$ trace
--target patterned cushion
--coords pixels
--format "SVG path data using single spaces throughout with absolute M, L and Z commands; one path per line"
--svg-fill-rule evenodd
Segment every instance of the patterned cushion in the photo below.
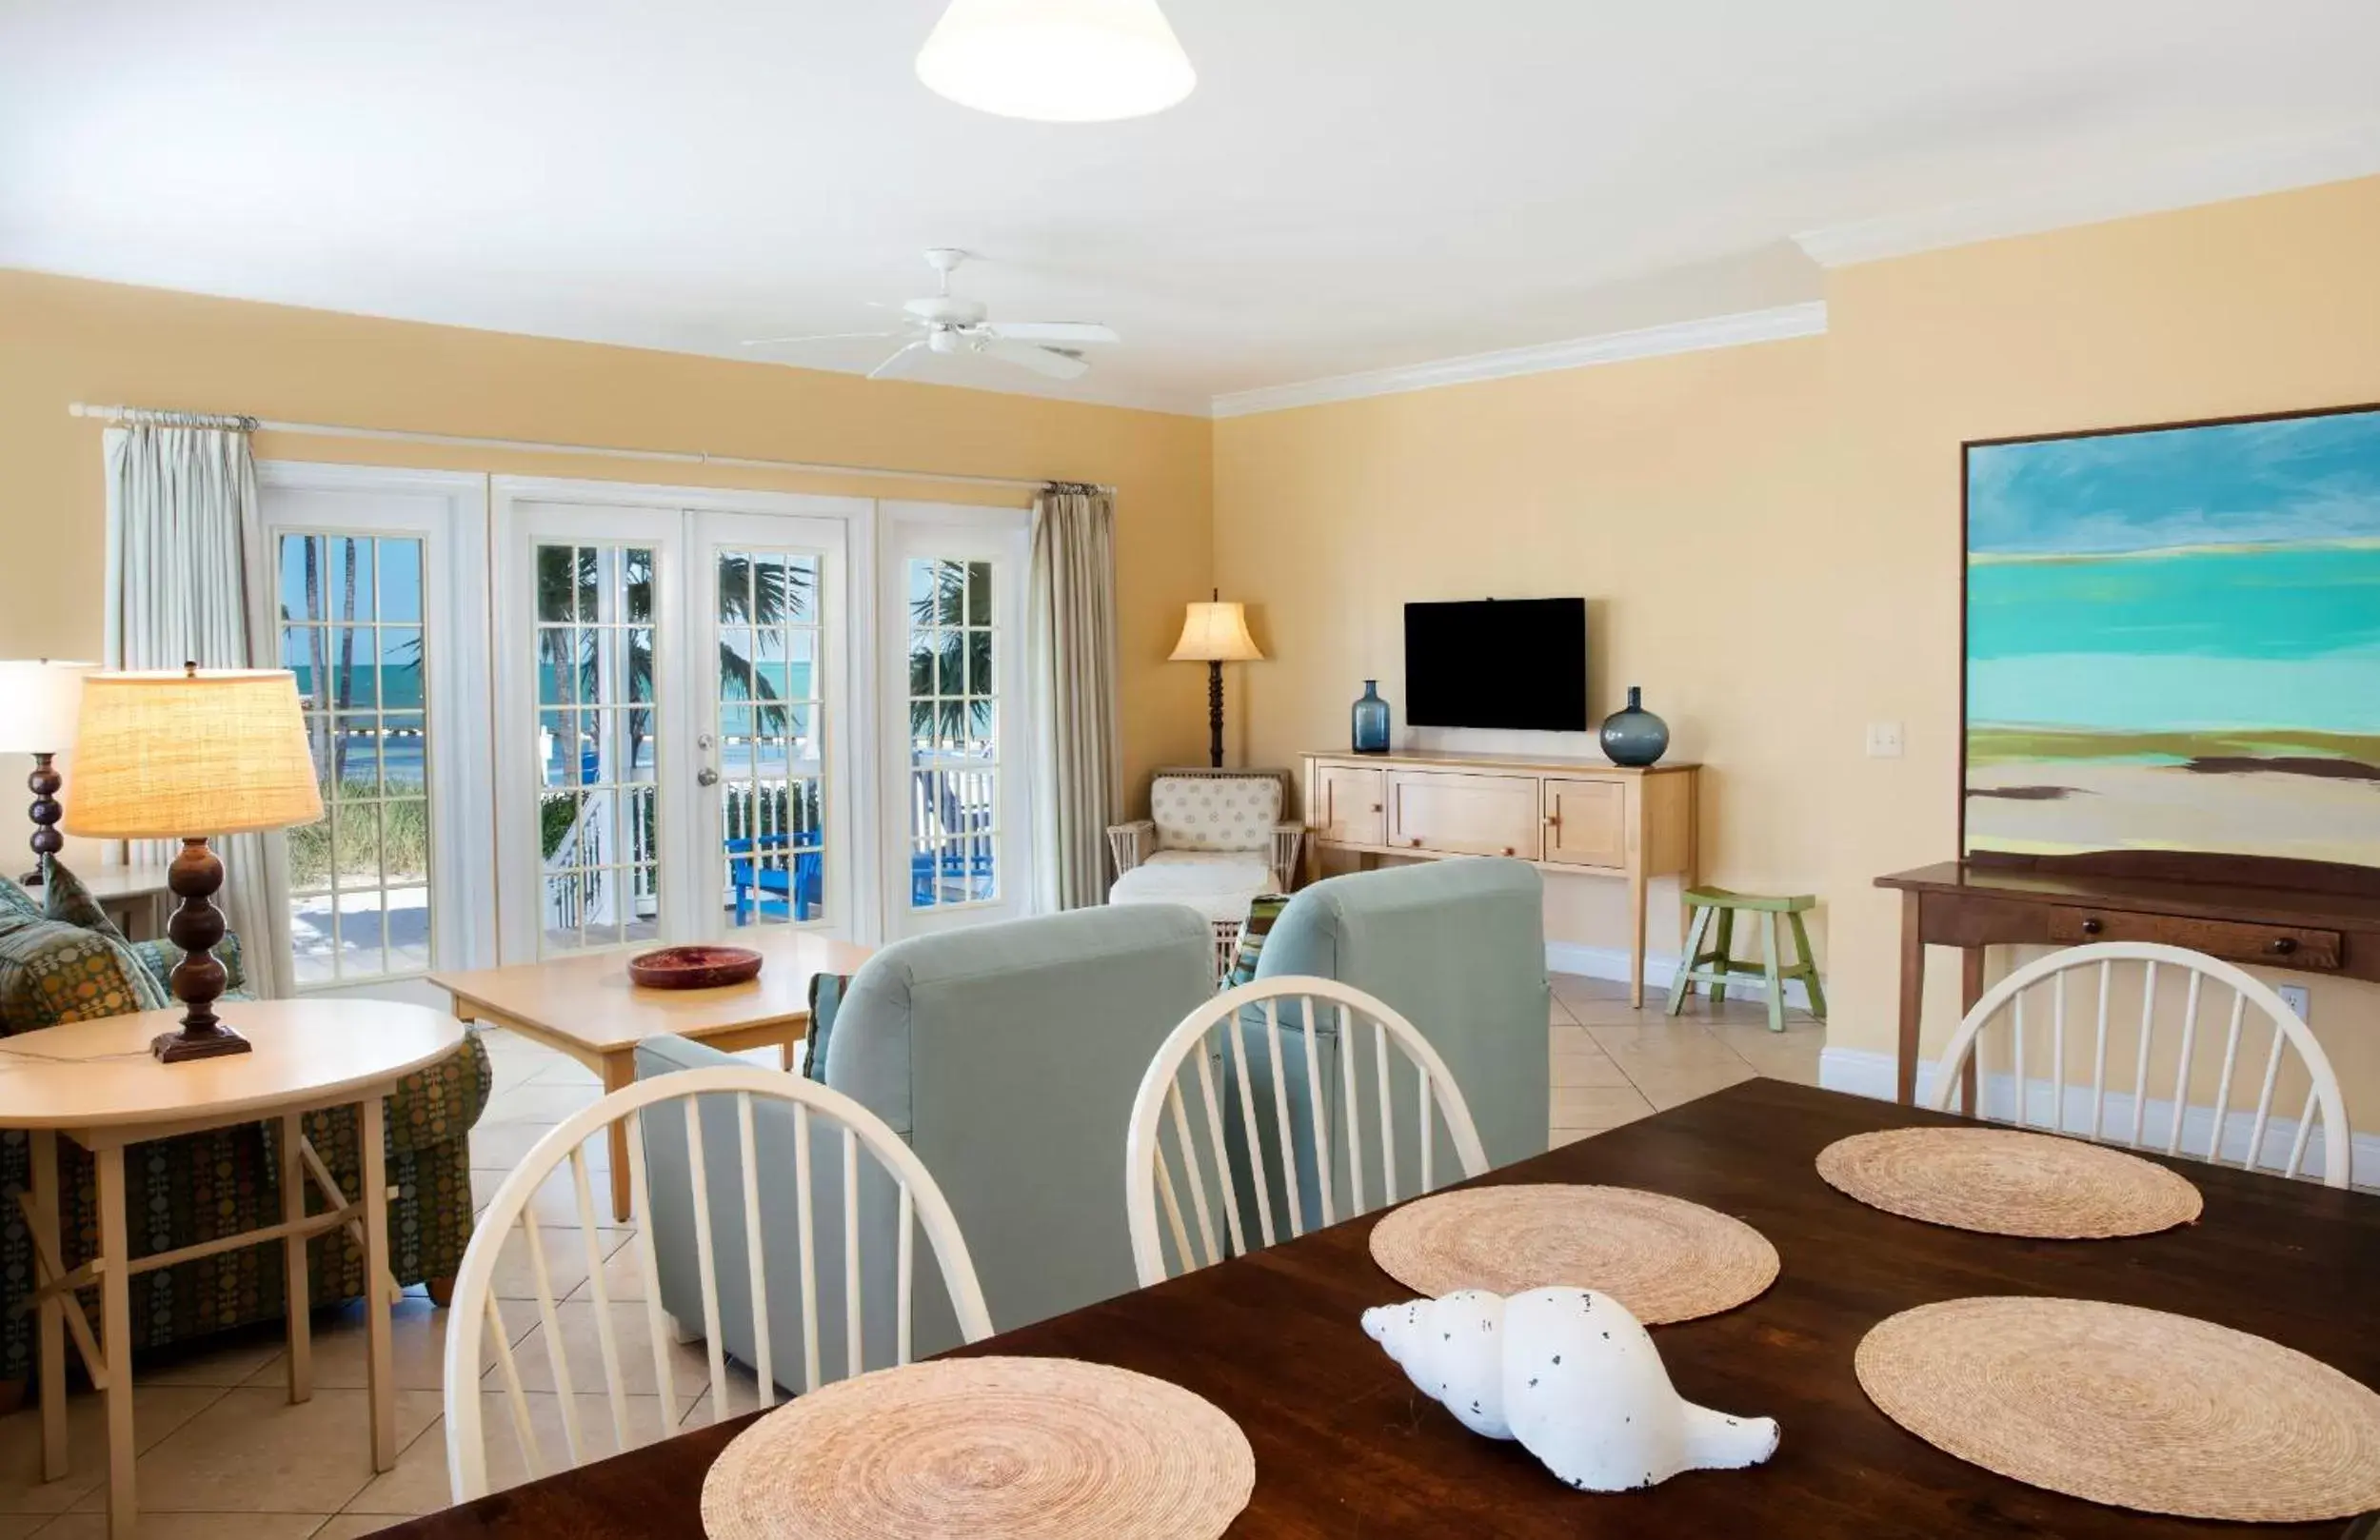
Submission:
M 44 911 L 47 918 L 103 935 L 121 942 L 128 939 L 79 879 L 62 863 L 53 859 L 49 863 L 43 886 Z
M 1279 780 L 1272 776 L 1236 776 L 1226 777 L 1160 776 L 1151 786 L 1151 812 L 1160 849 L 1221 851 L 1269 849 L 1271 831 L 1279 819 L 1283 792 Z
M 15 916 L 34 919 L 45 918 L 41 903 L 14 880 L 0 876 L 0 915 Z

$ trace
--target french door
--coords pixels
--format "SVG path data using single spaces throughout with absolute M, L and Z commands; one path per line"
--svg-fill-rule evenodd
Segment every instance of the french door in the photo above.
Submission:
M 850 500 L 497 480 L 496 768 L 503 950 L 508 962 L 780 924 L 863 935 L 853 836 L 858 787 L 852 769 L 852 553 L 864 550 L 870 503 Z

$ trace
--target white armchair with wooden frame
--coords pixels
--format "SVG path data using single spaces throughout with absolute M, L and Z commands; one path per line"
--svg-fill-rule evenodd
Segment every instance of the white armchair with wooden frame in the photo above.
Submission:
M 1111 826 L 1107 834 L 1118 875 L 1109 896 L 1110 903 L 1166 902 L 1187 905 L 1205 917 L 1215 929 L 1219 977 L 1229 973 L 1251 900 L 1267 892 L 1288 893 L 1295 884 L 1305 832 L 1301 823 L 1283 819 L 1289 776 L 1278 770 L 1161 769 L 1152 780 L 1149 818 Z

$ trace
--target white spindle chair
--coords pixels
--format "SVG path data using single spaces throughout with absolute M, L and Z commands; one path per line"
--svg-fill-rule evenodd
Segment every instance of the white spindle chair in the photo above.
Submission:
M 1364 1169 L 1366 1106 L 1378 1137 L 1380 1206 L 1398 1202 L 1396 1113 L 1391 1084 L 1392 1050 L 1417 1076 L 1408 1125 L 1417 1140 L 1420 1191 L 1435 1186 L 1434 1123 L 1441 1121 L 1464 1177 L 1482 1175 L 1489 1165 L 1463 1096 L 1442 1058 L 1414 1026 L 1384 1002 L 1349 985 L 1319 977 L 1279 977 L 1233 989 L 1201 1005 L 1174 1029 L 1153 1060 L 1136 1096 L 1126 1150 L 1126 1201 L 1137 1273 L 1143 1287 L 1167 1277 L 1166 1239 L 1184 1271 L 1222 1260 L 1215 1220 L 1219 1206 L 1229 1254 L 1250 1253 L 1225 1128 L 1235 1117 L 1262 1246 L 1276 1243 L 1278 1213 L 1291 1236 L 1367 1212 Z M 1285 1035 L 1296 1039 L 1285 1052 L 1301 1056 L 1306 1076 L 1307 1151 L 1314 1158 L 1318 1210 L 1309 1214 L 1300 1193 L 1292 1099 L 1283 1074 Z M 1337 1171 L 1317 1034 L 1299 1026 L 1336 1026 L 1345 1167 Z M 1271 1085 L 1270 1128 L 1259 1116 L 1243 1023 L 1262 1022 L 1262 1073 Z M 1200 1248 L 1195 1252 L 1175 1177 L 1175 1160 L 1186 1175 Z M 1269 1131 L 1281 1170 L 1278 1206 L 1262 1143 Z M 1202 1116 L 1196 1135 L 1183 1093 L 1182 1081 L 1191 1079 Z M 1375 1062 L 1372 1076 L 1359 1074 L 1358 1050 L 1368 1037 Z M 1297 1018 L 1284 1026 L 1283 1008 L 1296 1009 Z M 1335 1194 L 1334 1182 L 1343 1175 L 1347 1190 Z M 1220 1198 L 1210 1202 L 1209 1170 Z M 1170 1131 L 1174 1161 L 1164 1150 Z
M 811 1124 L 841 1131 L 847 1373 L 862 1372 L 858 1155 L 862 1145 L 899 1185 L 899 1224 L 894 1291 L 898 1359 L 910 1361 L 914 1230 L 924 1229 L 964 1340 L 975 1342 L 992 1333 L 988 1312 L 958 1223 L 933 1177 L 907 1145 L 862 1103 L 814 1081 L 761 1068 L 723 1067 L 677 1072 L 625 1087 L 569 1117 L 541 1139 L 503 1182 L 479 1222 L 458 1273 L 445 1351 L 445 1410 L 450 1487 L 458 1504 L 489 1491 L 482 1421 L 482 1368 L 492 1355 L 527 1475 L 545 1474 L 545 1455 L 532 1426 L 526 1392 L 491 1290 L 500 1251 L 517 1223 L 526 1247 L 570 1466 L 605 1453 L 583 1433 L 533 1197 L 551 1173 L 568 1165 L 617 1451 L 648 1441 L 635 1431 L 597 1232 L 605 1220 L 593 1198 L 585 1143 L 624 1119 L 635 1214 L 655 1213 L 646 1173 L 642 1115 L 659 1103 L 682 1103 L 714 1423 L 730 1415 L 703 1134 L 704 1101 L 733 1097 L 740 1142 L 744 1231 L 760 1402 L 775 1404 L 777 1384 L 770 1342 L 754 1115 L 756 1099 L 791 1104 L 796 1171 L 765 1173 L 770 1182 L 795 1183 L 803 1325 L 803 1386 L 815 1391 L 821 1376 L 811 1179 Z M 632 1246 L 641 1273 L 643 1306 L 660 1397 L 658 1437 L 676 1431 L 684 1411 L 672 1385 L 669 1342 L 650 1228 L 640 1222 Z
M 2295 1051 L 2311 1081 L 2280 1174 L 2295 1177 L 2302 1167 L 2317 1115 L 2323 1131 L 2323 1181 L 2343 1188 L 2350 1180 L 2351 1133 L 2336 1076 L 2309 1029 L 2271 988 L 2229 962 L 2183 948 L 2152 942 L 2092 943 L 2050 954 L 2014 971 L 1986 993 L 1965 1017 L 1941 1061 L 1933 1095 L 1934 1107 L 1947 1112 L 1987 1029 L 2006 1014 L 2013 1036 L 2009 1061 L 2016 1085 L 2013 1123 L 2222 1164 L 2234 1093 L 2251 1006 L 2271 1028 L 2251 1124 L 2237 1162 L 2245 1169 L 2260 1170 L 2285 1049 Z M 2146 965 L 2123 1130 L 2107 1127 L 2108 1099 L 2126 1093 L 2110 1082 L 2111 997 L 2117 968 L 2132 961 Z M 2194 1108 L 2189 1103 L 2196 1057 L 2214 1041 L 2213 1022 L 2200 1035 L 2202 997 L 2210 981 L 2232 995 L 2223 1024 L 2221 1068 L 2201 1150 L 2187 1148 Z M 2068 980 L 2076 974 L 2095 975 L 2089 1102 L 2080 1118 L 2068 1110 Z M 2152 1085 L 2151 1065 L 2158 1025 L 2162 969 L 2186 978 L 2172 1085 Z M 2046 1049 L 2051 1112 L 2035 1117 L 2028 1070 L 2028 1037 L 2032 1037 L 2035 1078 Z M 2161 1144 L 2148 1107 L 2158 1090 L 2171 1090 Z M 2033 1028 L 2028 1033 L 2027 999 L 2041 985 L 2048 990 L 2046 1044 L 2037 997 Z

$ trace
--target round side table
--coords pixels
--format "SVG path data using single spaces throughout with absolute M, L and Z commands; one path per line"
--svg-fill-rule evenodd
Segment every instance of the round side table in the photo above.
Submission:
M 342 1225 L 358 1236 L 366 1275 L 372 1468 L 385 1472 L 396 1463 L 389 1311 L 395 1291 L 387 1262 L 384 1100 L 400 1078 L 454 1052 L 463 1043 L 463 1024 L 431 1009 L 384 1000 L 297 1000 L 232 1003 L 221 1013 L 253 1046 L 248 1053 L 167 1065 L 149 1054 L 150 1037 L 179 1026 L 180 1007 L 40 1029 L 0 1040 L 0 1126 L 29 1130 L 33 1191 L 24 1198 L 35 1238 L 44 1478 L 56 1479 L 67 1472 L 65 1345 L 69 1333 L 105 1401 L 109 1451 L 109 1529 L 112 1540 L 130 1540 L 136 1518 L 129 1281 L 137 1273 L 250 1245 L 282 1242 L 287 1274 L 288 1390 L 294 1403 L 311 1394 L 307 1242 Z M 278 1179 L 284 1217 L 276 1224 L 136 1259 L 129 1254 L 124 1159 L 126 1146 L 171 1135 L 268 1119 L 280 1122 Z M 95 1165 L 99 1247 L 93 1259 L 69 1272 L 60 1239 L 59 1135 L 90 1151 Z M 350 1103 L 358 1109 L 362 1194 L 348 1201 L 303 1133 L 303 1113 Z M 95 1280 L 101 1288 L 101 1323 L 96 1336 L 74 1293 Z M 307 1213 L 309 1181 L 329 1203 L 326 1213 Z

